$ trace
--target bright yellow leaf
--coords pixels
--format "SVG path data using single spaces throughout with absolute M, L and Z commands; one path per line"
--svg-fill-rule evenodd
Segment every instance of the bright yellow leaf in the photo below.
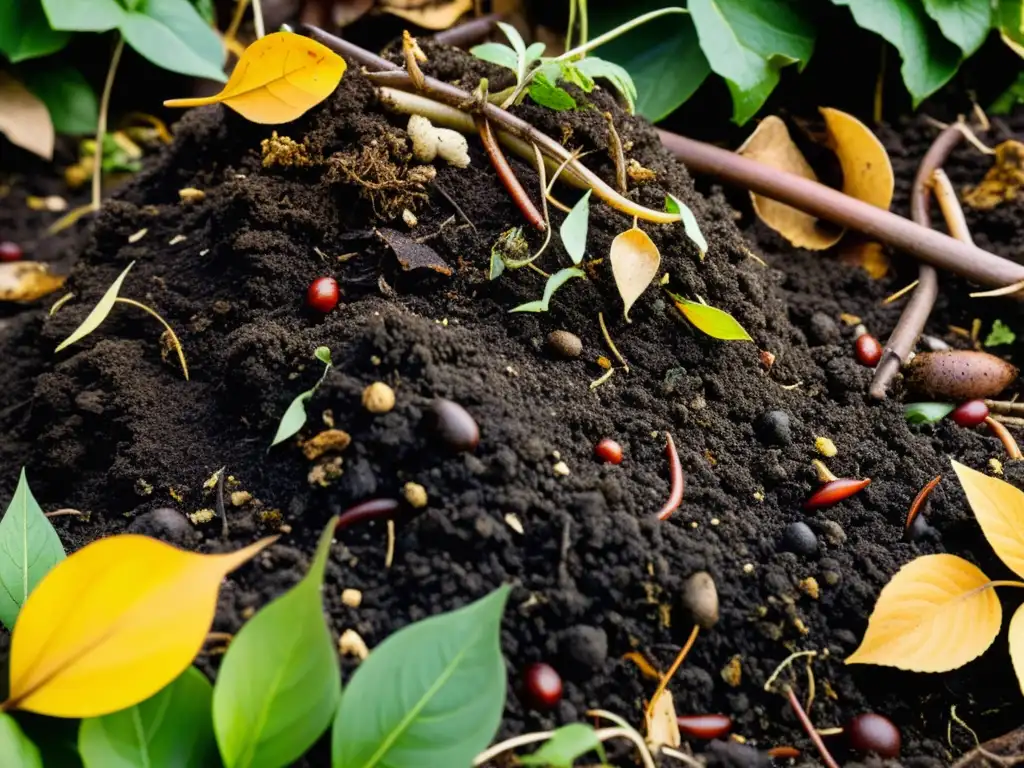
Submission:
M 184 671 L 199 652 L 214 617 L 219 587 L 225 576 L 278 538 L 266 538 L 230 554 L 204 555 L 184 551 L 155 539 L 131 533 L 97 540 L 69 556 L 46 575 L 24 603 L 12 634 L 10 661 L 10 694 L 5 706 L 58 717 L 75 718 L 95 717 L 129 707 L 152 696 Z
M 829 145 L 836 154 L 843 172 L 843 192 L 879 208 L 888 210 L 893 197 L 895 180 L 892 166 L 885 147 L 866 125 L 851 115 L 836 109 L 821 107 L 820 111 L 824 118 L 829 137 Z
M 618 291 L 624 302 L 624 317 L 629 322 L 629 312 L 634 303 L 643 293 L 657 275 L 660 264 L 660 251 L 648 235 L 636 226 L 614 237 L 610 249 L 610 259 L 613 275 Z
M 423 0 L 385 0 L 381 5 L 381 10 L 397 16 L 425 29 L 440 30 L 449 28 L 464 14 L 473 10 L 474 4 L 473 0 L 442 0 L 438 2 L 423 2 Z
M 1000 603 L 988 577 L 974 565 L 954 555 L 939 554 L 919 557 L 901 568 L 883 589 L 869 619 L 868 627 L 861 644 L 845 663 L 873 664 L 920 672 L 943 672 L 958 668 L 982 654 L 998 635 L 1002 617 Z
M 323 45 L 307 37 L 290 32 L 281 31 L 267 35 L 248 46 L 221 92 L 209 97 L 174 99 L 163 102 L 166 107 L 191 107 L 223 103 L 253 122 L 264 124 L 280 124 L 294 120 L 327 98 L 337 87 L 346 68 L 344 59 Z
M 1020 688 L 1024 693 L 1024 604 L 1016 610 L 1009 626 L 1008 635 L 1009 650 Z
M 1018 575 L 1024 577 L 1024 492 L 1003 480 L 988 475 L 951 460 L 971 507 L 986 538 L 1000 559 Z

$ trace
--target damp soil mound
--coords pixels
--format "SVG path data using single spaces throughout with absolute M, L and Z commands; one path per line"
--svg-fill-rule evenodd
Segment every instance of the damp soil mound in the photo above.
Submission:
M 236 632 L 245 617 L 298 580 L 328 517 L 370 497 L 399 497 L 407 481 L 425 486 L 429 506 L 399 522 L 391 567 L 385 567 L 386 528 L 378 522 L 343 532 L 331 556 L 326 599 L 335 633 L 354 628 L 371 648 L 411 621 L 464 605 L 503 583 L 515 584 L 502 632 L 511 683 L 503 735 L 584 719 L 587 708 L 611 709 L 637 724 L 655 684 L 623 655 L 636 649 L 665 670 L 693 626 L 679 599 L 686 578 L 705 569 L 717 582 L 722 616 L 713 631 L 703 632 L 671 687 L 679 713 L 727 712 L 748 744 L 717 744 L 708 754 L 712 765 L 761 765 L 770 746 L 807 743 L 784 697 L 762 690 L 767 677 L 793 650 L 816 649 L 814 721 L 827 728 L 868 709 L 885 714 L 902 728 L 904 766 L 947 765 L 946 727 L 951 703 L 986 737 L 1018 725 L 1019 697 L 1002 644 L 960 672 L 936 677 L 846 666 L 881 587 L 910 558 L 948 548 L 999 572 L 950 473 L 949 456 L 979 468 L 1002 450 L 993 438 L 951 426 L 907 427 L 899 403 L 868 404 L 865 393 L 871 373 L 850 355 L 853 329 L 836 322 L 840 312 L 861 313 L 880 337 L 889 332 L 899 307 L 876 308 L 895 282 L 877 282 L 826 257 L 781 251 L 767 267 L 753 257 L 722 194 L 698 195 L 687 172 L 662 149 L 651 127 L 622 113 L 603 91 L 579 97 L 594 108 L 563 114 L 523 105 L 517 111 L 574 150 L 605 179 L 614 180 L 603 111 L 611 110 L 629 158 L 655 173 L 655 180 L 630 189 L 631 198 L 660 209 L 669 191 L 691 207 L 710 245 L 705 261 L 678 226 L 647 226 L 677 291 L 730 312 L 756 343 L 717 342 L 690 327 L 658 288 L 650 288 L 625 323 L 606 259 L 556 293 L 548 313 L 508 313 L 511 307 L 540 297 L 544 278 L 526 269 L 488 280 L 490 247 L 504 231 L 523 223 L 476 140 L 470 140 L 471 166 L 461 170 L 438 163 L 435 180 L 421 185 L 409 157 L 404 120 L 381 112 L 371 87 L 352 66 L 330 100 L 278 132 L 301 144 L 263 158 L 273 131 L 216 106 L 185 114 L 171 148 L 102 208 L 67 284 L 76 297 L 53 316 L 25 312 L 6 325 L 0 337 L 9 407 L 0 413 L 0 460 L 8 487 L 23 464 L 42 503 L 89 511 L 89 520 L 55 519 L 69 550 L 114 532 L 139 531 L 207 552 L 233 549 L 283 525 L 288 534 L 224 586 L 214 629 Z M 160 326 L 132 307 L 118 306 L 94 334 L 60 354 L 52 354 L 123 269 L 134 262 L 121 294 L 155 307 L 177 329 L 189 361 L 189 382 L 159 342 Z M 309 461 L 295 439 L 267 451 L 283 412 L 323 371 L 312 351 L 328 345 L 336 365 L 311 401 L 304 439 L 334 424 L 353 438 L 341 453 Z M 873 479 L 866 491 L 828 510 L 805 514 L 800 506 L 818 482 L 810 465 L 818 436 L 832 438 L 839 453 L 827 463 L 838 476 Z M 447 453 L 424 423 L 428 407 L 438 397 L 456 400 L 477 419 L 482 440 L 474 453 Z M 529 711 L 518 697 L 519 670 L 539 659 L 555 664 L 565 678 L 565 698 L 550 715 Z M 178 527 L 148 512 L 167 506 L 184 515 L 215 506 L 205 482 L 223 466 L 239 505 L 227 504 L 226 520 Z M 452 270 L 405 269 L 374 228 L 393 228 L 433 249 Z M 631 220 L 596 201 L 592 203 L 587 258 L 600 259 Z M 903 522 L 915 492 L 937 474 L 949 475 L 931 497 L 929 536 L 904 543 Z M 687 481 L 683 505 L 664 523 L 655 518 L 669 492 L 666 431 L 675 437 Z M 321 274 L 338 278 L 343 303 L 326 317 L 305 308 L 306 288 Z M 601 384 L 599 310 L 629 365 Z M 398 393 L 394 411 L 373 416 L 361 406 L 362 390 L 382 380 Z M 431 49 L 430 75 L 473 81 L 462 55 Z M 572 361 L 552 357 L 543 340 L 555 328 L 579 334 L 584 353 Z M 816 532 L 817 551 L 794 554 L 782 543 L 785 526 L 801 519 Z M 606 436 L 624 445 L 622 465 L 599 464 L 592 447 Z M 555 241 L 538 265 L 551 272 L 570 261 Z M 538 179 L 527 164 L 510 160 L 531 193 Z M 360 608 L 342 605 L 342 588 L 363 590 Z M 205 198 L 182 203 L 180 188 L 203 189 Z M 407 207 L 419 221 L 410 231 L 400 215 Z M 963 321 L 955 309 L 943 306 L 942 319 Z M 1006 465 L 1011 482 L 1024 479 L 1017 465 Z M 804 672 L 788 678 L 806 693 Z M 767 372 L 759 350 L 776 355 Z M 837 757 L 854 760 L 837 741 Z M 556 191 L 571 206 L 575 192 Z

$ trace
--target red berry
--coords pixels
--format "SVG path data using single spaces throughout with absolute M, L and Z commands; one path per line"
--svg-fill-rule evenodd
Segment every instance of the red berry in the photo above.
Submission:
M 873 367 L 877 365 L 881 358 L 883 350 L 882 345 L 870 334 L 864 333 L 855 340 L 855 355 L 857 359 L 861 364 L 869 367 Z
M 622 461 L 623 455 L 622 446 L 610 438 L 604 438 L 595 447 L 595 453 L 598 458 L 605 462 L 619 465 Z
M 950 415 L 954 422 L 960 426 L 967 428 L 974 427 L 984 422 L 990 412 L 983 400 L 977 399 L 963 403 L 953 410 Z
M 325 314 L 333 310 L 339 302 L 339 287 L 334 277 L 320 277 L 313 281 L 307 292 L 307 303 L 312 309 Z
M 845 731 L 850 747 L 860 752 L 876 752 L 880 757 L 893 758 L 898 757 L 901 745 L 901 736 L 897 727 L 885 717 L 872 713 L 866 713 L 853 717 L 846 726 Z
M 729 716 L 717 714 L 707 714 L 703 715 L 677 716 L 677 722 L 680 733 L 688 737 L 706 740 L 716 739 L 725 735 L 731 730 L 732 720 Z
M 556 670 L 548 664 L 542 663 L 534 663 L 525 669 L 523 677 L 523 693 L 530 707 L 540 710 L 550 710 L 557 706 L 562 696 L 562 681 Z
M 0 262 L 10 262 L 20 260 L 23 255 L 22 248 L 14 242 L 4 241 L 0 243 Z

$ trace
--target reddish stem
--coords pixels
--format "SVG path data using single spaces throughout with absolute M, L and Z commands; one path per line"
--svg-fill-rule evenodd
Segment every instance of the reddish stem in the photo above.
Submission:
M 667 438 L 666 453 L 670 462 L 671 488 L 669 498 L 658 514 L 658 520 L 665 520 L 679 507 L 683 499 L 684 485 L 684 476 L 677 450 L 671 434 L 666 432 Z
M 909 530 L 911 525 L 923 506 L 926 499 L 941 480 L 941 474 L 927 483 L 919 492 L 915 497 L 910 507 L 906 521 L 905 530 Z
M 1019 448 L 1016 441 L 1005 425 L 990 416 L 985 418 L 985 421 L 992 433 L 1001 440 L 1011 460 L 1020 460 L 1024 457 Z
M 498 176 L 515 203 L 529 223 L 540 231 L 545 231 L 547 227 L 543 216 L 538 210 L 519 181 L 500 146 L 497 141 L 489 121 L 485 117 L 477 116 L 475 120 L 481 141 Z
M 829 768 L 839 768 L 839 766 L 828 750 L 802 706 L 795 694 L 791 686 L 787 686 L 787 696 L 791 705 L 798 719 L 814 745 L 818 751 L 825 765 Z
M 394 499 L 386 498 L 379 498 L 365 501 L 355 505 L 344 512 L 339 516 L 335 528 L 336 533 L 351 526 L 365 522 L 380 519 L 391 519 L 400 506 L 400 502 Z

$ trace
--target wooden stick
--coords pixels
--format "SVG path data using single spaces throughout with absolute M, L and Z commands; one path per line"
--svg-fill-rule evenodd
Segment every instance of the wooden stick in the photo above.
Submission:
M 520 210 L 531 226 L 543 232 L 547 227 L 543 216 L 533 203 L 526 191 L 518 179 L 498 143 L 489 121 L 484 117 L 478 116 L 475 121 L 480 138 L 486 152 L 500 180 L 505 187 L 513 201 Z

